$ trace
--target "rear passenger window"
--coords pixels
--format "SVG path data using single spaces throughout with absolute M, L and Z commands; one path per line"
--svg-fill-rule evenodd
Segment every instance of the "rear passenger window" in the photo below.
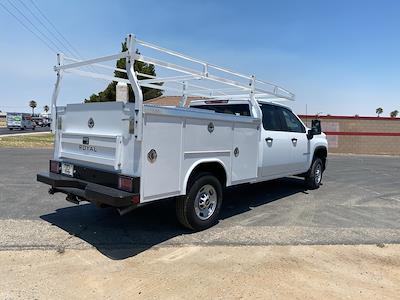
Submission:
M 281 125 L 280 120 L 278 113 L 273 105 L 263 104 L 260 107 L 262 111 L 263 117 L 262 115 L 262 120 L 263 126 L 265 130 L 280 131 L 283 129 Z

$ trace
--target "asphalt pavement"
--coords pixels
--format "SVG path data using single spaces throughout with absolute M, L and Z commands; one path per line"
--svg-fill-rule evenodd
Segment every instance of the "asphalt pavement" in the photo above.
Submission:
M 48 186 L 36 182 L 36 173 L 48 169 L 48 161 L 51 157 L 51 151 L 40 149 L 0 149 L 0 249 L 66 249 L 96 248 L 103 254 L 116 260 L 132 256 L 154 246 L 199 245 L 268 245 L 365 244 L 400 243 L 400 157 L 348 156 L 331 155 L 321 188 L 313 191 L 306 190 L 300 178 L 286 178 L 270 182 L 243 186 L 228 189 L 225 194 L 223 208 L 219 224 L 212 228 L 198 233 L 193 233 L 181 227 L 176 220 L 173 202 L 167 201 L 152 204 L 121 217 L 112 209 L 100 209 L 90 204 L 73 205 L 65 200 L 65 196 L 59 194 L 51 196 L 47 194 Z
M 9 129 L 4 127 L 0 127 L 0 136 L 4 135 L 13 134 L 22 134 L 34 132 L 50 132 L 50 128 L 48 127 L 36 127 L 35 130 L 30 129 L 22 130 L 9 130 Z

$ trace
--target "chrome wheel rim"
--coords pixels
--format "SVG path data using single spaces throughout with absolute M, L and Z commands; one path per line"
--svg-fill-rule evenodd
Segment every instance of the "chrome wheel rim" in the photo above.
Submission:
M 315 182 L 318 186 L 319 185 L 322 179 L 322 167 L 319 163 L 315 168 Z
M 210 218 L 212 216 L 215 211 L 217 204 L 217 193 L 215 189 L 212 185 L 207 184 L 200 188 L 196 196 L 195 201 L 195 212 L 198 218 L 202 220 L 206 220 Z

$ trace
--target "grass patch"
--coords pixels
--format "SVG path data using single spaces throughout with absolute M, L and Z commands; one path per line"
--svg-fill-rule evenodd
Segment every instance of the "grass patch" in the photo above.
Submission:
M 52 148 L 54 140 L 54 135 L 50 133 L 45 133 L 43 134 L 27 135 L 23 135 L 3 137 L 0 136 L 0 147 L 5 148 Z

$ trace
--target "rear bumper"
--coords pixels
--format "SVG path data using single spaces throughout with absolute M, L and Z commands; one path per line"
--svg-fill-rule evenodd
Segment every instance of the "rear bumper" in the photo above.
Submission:
M 96 204 L 104 204 L 116 207 L 125 207 L 134 204 L 132 200 L 139 194 L 122 191 L 114 188 L 113 188 L 66 176 L 49 172 L 37 174 L 37 181 L 50 185 L 54 190 L 56 192 L 61 192 L 69 195 L 73 195 Z

